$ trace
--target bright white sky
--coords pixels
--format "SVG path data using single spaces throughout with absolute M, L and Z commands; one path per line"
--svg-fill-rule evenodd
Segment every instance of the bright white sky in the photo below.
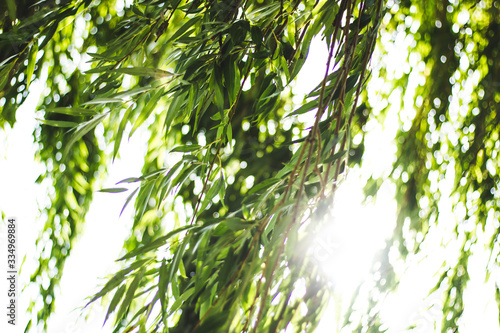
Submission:
M 392 141 L 398 126 L 398 107 L 390 107 L 385 125 L 372 121 L 368 123 L 369 133 L 367 137 L 363 168 L 352 170 L 336 195 L 335 222 L 330 234 L 315 244 L 325 263 L 325 273 L 330 275 L 339 287 L 336 300 L 332 301 L 317 332 L 333 332 L 337 326 L 334 319 L 348 306 L 353 287 L 368 274 L 372 261 L 370 255 L 383 246 L 384 239 L 390 235 L 395 224 L 396 205 L 393 199 L 395 189 L 392 184 L 384 184 L 375 202 L 363 204 L 362 182 L 372 172 L 377 176 L 387 173 L 394 159 L 395 148 Z M 89 213 L 84 233 L 77 243 L 66 265 L 59 295 L 56 299 L 56 311 L 49 324 L 49 332 L 63 333 L 90 332 L 111 332 L 109 324 L 102 328 L 105 310 L 97 304 L 92 307 L 86 318 L 81 318 L 78 308 L 85 304 L 85 298 L 95 293 L 106 280 L 102 279 L 116 271 L 117 267 L 114 261 L 120 254 L 123 241 L 130 231 L 131 223 L 131 204 L 120 218 L 118 215 L 127 195 L 96 193 Z M 26 285 L 36 263 L 34 242 L 44 222 L 38 217 L 38 209 L 46 200 L 45 188 L 33 184 L 43 168 L 33 159 L 35 148 L 31 137 L 36 124 L 35 106 L 39 97 L 32 94 L 23 107 L 18 110 L 15 128 L 0 132 L 0 204 L 0 208 L 8 216 L 15 216 L 18 222 L 19 256 L 27 254 L 19 285 Z M 382 315 L 390 327 L 389 332 L 401 332 L 415 321 L 419 324 L 413 332 L 440 332 L 441 315 L 438 307 L 431 307 L 440 302 L 440 296 L 424 298 L 437 277 L 443 258 L 449 258 L 449 249 L 456 245 L 451 242 L 447 249 L 438 246 L 442 239 L 433 239 L 421 255 L 411 258 L 399 270 L 407 270 L 397 294 L 382 301 Z M 476 306 L 466 307 L 462 332 L 476 332 L 479 326 L 483 332 L 500 332 L 492 282 L 484 284 L 484 271 L 487 259 L 480 249 L 471 259 L 471 282 L 464 298 Z M 130 141 L 123 141 L 119 157 L 111 167 L 104 187 L 108 187 L 127 177 L 139 175 L 142 166 L 136 156 L 143 156 L 147 137 L 144 132 L 137 132 Z M 318 84 L 324 73 L 324 68 L 318 69 L 316 65 L 326 63 L 325 47 L 315 39 L 310 55 L 300 76 L 295 91 L 301 90 L 305 93 Z M 389 72 L 400 70 L 396 59 L 402 59 L 400 51 L 393 51 L 385 61 Z M 9 331 L 3 319 L 0 323 L 1 332 L 21 332 L 28 318 L 21 314 L 19 329 Z M 32 291 L 28 287 L 19 300 L 21 309 L 26 309 Z M 0 279 L 0 290 L 6 290 L 5 279 Z M 1 224 L 0 237 L 5 237 L 5 226 Z M 391 96 L 395 101 L 402 98 L 397 92 Z M 374 93 L 369 97 L 375 101 L 381 98 Z M 380 101 L 375 109 L 384 107 L 386 102 Z M 1 270 L 6 272 L 4 259 L 0 263 Z M 442 218 L 453 222 L 451 214 Z M 335 243 L 335 253 L 330 245 Z M 340 239 L 335 239 L 335 235 L 341 235 Z

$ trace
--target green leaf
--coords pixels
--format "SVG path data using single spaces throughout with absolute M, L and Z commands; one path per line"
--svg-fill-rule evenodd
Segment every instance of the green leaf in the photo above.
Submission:
M 122 285 L 115 293 L 109 305 L 104 322 L 104 324 L 105 324 L 110 315 L 115 309 L 122 297 L 126 289 L 126 285 Z
M 171 125 L 174 119 L 178 116 L 178 112 L 183 106 L 186 102 L 186 93 L 184 92 L 179 92 L 174 95 L 174 96 L 168 110 L 167 115 L 165 119 L 165 127 L 167 131 L 168 132 Z
M 144 254 L 165 245 L 168 239 L 182 232 L 197 227 L 193 225 L 187 225 L 182 227 L 178 228 L 155 240 L 143 246 L 137 248 L 131 251 L 119 259 L 117 260 L 120 261 L 125 260 L 136 256 L 142 254 Z
M 118 193 L 128 191 L 128 189 L 126 188 L 105 188 L 107 189 L 103 189 L 99 190 L 99 192 L 116 193 Z
M 201 324 L 197 329 L 192 332 L 194 333 L 215 333 L 228 331 L 225 329 L 225 325 L 228 319 L 231 312 L 229 311 L 225 311 L 223 312 L 215 313 L 208 316 L 207 318 L 203 320 Z
M 220 191 L 220 187 L 224 185 L 223 180 L 222 178 L 218 178 L 212 185 L 207 192 L 200 208 L 198 212 L 198 214 L 202 213 L 204 210 L 212 200 L 219 192 Z
M 63 114 L 75 116 L 92 116 L 96 114 L 97 112 L 91 109 L 80 108 L 76 107 L 58 107 L 54 108 L 50 108 L 44 109 L 45 112 Z
M 214 96 L 214 103 L 217 108 L 217 109 L 222 115 L 224 108 L 224 97 L 223 86 L 221 80 L 221 78 L 216 75 L 212 75 L 213 86 Z
M 152 90 L 157 89 L 156 87 L 147 86 L 145 87 L 141 87 L 128 90 L 121 92 L 118 93 L 111 96 L 109 96 L 115 98 L 119 99 L 123 99 L 140 94 L 143 94 Z
M 178 29 L 176 31 L 172 36 L 166 43 L 165 41 L 166 44 L 176 40 L 178 38 L 199 21 L 201 20 L 201 17 L 199 16 L 195 16 L 186 23 L 183 25 Z
M 35 41 L 28 60 L 28 62 L 26 76 L 27 84 L 26 89 L 30 88 L 29 87 L 36 63 L 36 61 L 38 50 L 38 45 Z M 13 0 L 8 0 L 11 1 Z
M 231 247 L 228 252 L 228 254 L 226 258 L 224 258 L 224 263 L 220 269 L 219 275 L 220 277 L 220 283 L 219 287 L 221 288 L 225 287 L 227 283 L 230 279 L 238 265 L 236 261 L 237 257 L 234 251 Z
M 154 188 L 155 182 L 151 181 L 147 183 L 141 189 L 139 193 L 137 198 L 135 207 L 136 211 L 136 215 L 134 219 L 134 226 L 141 221 L 149 205 L 149 201 L 151 197 Z
M 166 313 L 168 312 L 166 310 L 167 306 L 167 289 L 169 281 L 167 280 L 168 278 L 168 268 L 167 264 L 166 259 L 163 259 L 159 271 L 158 293 L 161 305 L 163 318 L 167 317 Z
M 231 123 L 227 123 L 229 124 L 226 124 L 226 131 L 227 141 L 230 146 L 232 143 L 232 128 Z
M 183 260 L 181 260 L 179 264 L 179 270 L 180 276 L 186 279 L 188 278 L 186 274 L 186 272 Z
M 126 67 L 124 68 L 120 68 L 112 70 L 112 72 L 123 74 L 138 76 L 147 76 L 157 78 L 157 79 L 162 78 L 170 77 L 174 76 L 174 74 L 170 72 L 163 70 L 155 68 L 141 67 Z
M 41 36 L 39 37 L 43 37 L 43 41 L 42 42 L 39 46 L 39 49 L 43 49 L 52 38 L 56 32 L 58 28 L 58 22 L 56 22 L 49 26 L 49 27 L 44 29 L 43 32 L 44 34 Z
M 15 63 L 14 61 L 5 66 L 0 72 L 0 90 L 3 90 L 5 86 L 9 80 L 10 76 L 9 74 L 13 67 Z
M 42 124 L 55 127 L 60 127 L 65 128 L 70 127 L 72 128 L 78 126 L 78 123 L 69 121 L 60 121 L 52 120 L 38 119 Z
M 194 144 L 191 144 L 187 145 L 177 146 L 169 152 L 188 152 L 197 151 L 201 149 L 202 147 L 199 145 Z
M 99 293 L 95 294 L 89 302 L 85 306 L 85 307 L 99 298 L 105 295 L 120 285 L 125 279 L 126 275 L 140 267 L 150 261 L 150 259 L 143 259 L 134 262 L 128 267 L 121 270 L 114 275 L 104 286 Z
M 98 66 L 89 70 L 86 71 L 85 74 L 90 74 L 107 72 L 111 72 L 115 66 L 113 65 L 107 65 L 103 66 Z
M 168 280 L 172 283 L 172 290 L 175 297 L 177 287 L 179 286 L 174 282 L 174 276 L 176 276 L 180 262 L 181 261 L 183 256 L 186 249 L 185 245 L 190 238 L 190 234 L 188 233 L 184 240 L 180 243 L 175 252 L 174 255 L 173 259 L 169 267 L 169 276 Z
M 134 133 L 136 129 L 140 127 L 150 116 L 155 109 L 158 104 L 158 102 L 164 93 L 163 89 L 156 89 L 153 95 L 146 94 L 145 98 L 145 102 L 139 115 L 134 123 L 132 130 L 130 132 L 130 137 Z
M 108 98 L 102 97 L 104 98 L 96 98 L 92 100 L 81 104 L 82 105 L 90 105 L 99 104 L 118 103 L 122 103 L 123 101 L 122 99 L 114 98 Z
M 344 150 L 342 150 L 330 156 L 323 161 L 324 164 L 330 163 L 342 157 L 346 154 L 346 151 Z
M 115 61 L 120 59 L 120 57 L 111 57 L 105 54 L 108 52 L 106 52 L 101 54 L 88 52 L 86 53 L 93 58 L 95 58 L 90 61 L 108 60 L 106 61 Z
M 131 177 L 124 179 L 116 183 L 116 185 L 123 183 L 131 183 L 138 182 L 144 180 L 144 178 L 142 177 Z
M 71 148 L 75 142 L 79 140 L 86 134 L 97 126 L 104 118 L 109 112 L 105 113 L 96 115 L 93 119 L 89 120 L 88 122 L 82 123 L 78 126 L 75 132 L 68 143 L 65 148 L 65 150 L 63 155 L 66 156 Z
M 178 310 L 184 302 L 185 302 L 193 295 L 195 291 L 195 287 L 191 287 L 193 288 L 190 288 L 180 295 L 180 297 L 176 299 L 169 310 L 169 314 L 172 314 Z
M 200 167 L 200 164 L 191 164 L 187 169 L 183 169 L 177 177 L 173 180 L 172 184 L 174 184 L 178 186 L 182 186 L 187 179 L 188 179 L 190 175 Z
M 131 200 L 135 195 L 138 192 L 139 188 L 136 188 L 127 198 L 124 205 L 123 206 L 120 212 L 120 216 L 121 216 L 123 212 Z
M 119 322 L 122 318 L 125 313 L 126 310 L 130 305 L 137 289 L 139 285 L 146 270 L 146 267 L 142 267 L 140 271 L 136 273 L 136 275 L 132 282 L 130 284 L 127 290 L 125 297 L 122 302 L 118 311 L 116 318 L 116 322 Z
M 236 63 L 230 59 L 223 64 L 224 78 L 224 83 L 230 100 L 230 104 L 233 104 L 237 95 L 239 86 L 235 83 L 239 81 L 239 76 L 237 79 L 236 74 L 238 71 Z
M 228 228 L 234 231 L 239 231 L 237 230 L 245 229 L 254 225 L 254 224 L 243 219 L 234 217 L 232 218 L 228 218 L 223 221 L 222 224 L 226 225 Z
M 317 98 L 304 104 L 300 107 L 288 115 L 287 116 L 299 115 L 313 110 L 318 107 L 319 98 Z
M 263 35 L 262 31 L 259 26 L 255 25 L 252 25 L 250 29 L 251 37 L 252 37 L 252 41 L 258 46 L 262 45 L 263 39 Z
M 284 57 L 280 57 L 280 62 L 281 68 L 285 75 L 287 83 L 290 82 L 290 75 L 288 65 L 286 59 Z
M 234 23 L 233 23 L 229 29 L 229 33 L 233 41 L 234 45 L 240 45 L 245 40 L 247 32 L 250 30 L 250 25 L 248 21 L 244 20 L 239 20 Z
M 17 8 L 15 0 L 6 0 L 9 17 L 11 21 L 15 21 L 17 16 Z
M 267 50 L 257 51 L 253 53 L 252 52 L 252 57 L 256 59 L 266 59 L 270 57 L 271 56 L 271 52 L 270 51 L 266 49 Z
M 172 178 L 173 174 L 174 176 L 177 170 L 184 162 L 181 160 L 174 165 L 163 178 L 160 182 L 159 186 L 157 187 L 162 190 L 161 191 L 158 202 L 159 206 L 163 201 L 169 189 L 171 184 L 170 182 Z
M 258 7 L 253 11 L 248 14 L 248 16 L 252 18 L 254 20 L 258 21 L 262 19 L 266 19 L 274 16 L 274 13 L 278 11 L 280 7 L 280 3 L 278 2 L 273 2 L 266 6 L 260 7 Z
M 258 192 L 264 189 L 268 188 L 277 183 L 281 181 L 281 179 L 277 178 L 272 178 L 265 180 L 258 184 L 253 187 L 248 191 L 247 195 L 250 195 Z
M 130 119 L 130 116 L 134 107 L 131 106 L 127 108 L 119 125 L 115 138 L 112 156 L 113 161 L 115 159 L 119 149 L 124 131 L 127 123 Z

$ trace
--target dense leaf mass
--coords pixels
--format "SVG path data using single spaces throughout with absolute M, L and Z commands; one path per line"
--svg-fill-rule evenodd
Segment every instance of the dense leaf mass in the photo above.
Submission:
M 452 246 L 453 242 L 459 242 L 456 259 L 444 262 L 434 291 L 443 293 L 443 320 L 440 327 L 442 332 L 458 331 L 464 307 L 463 294 L 469 279 L 468 261 L 471 254 L 480 251 L 480 246 L 485 246 L 492 261 L 484 268 L 491 273 L 498 265 L 498 221 L 500 216 L 499 183 L 500 116 L 499 111 L 500 94 L 497 88 L 500 75 L 500 67 L 496 59 L 500 53 L 500 47 L 497 41 L 500 36 L 500 1 L 423 2 L 415 1 L 403 1 L 394 5 L 388 12 L 388 30 L 401 31 L 414 40 L 408 51 L 408 56 L 414 67 L 393 81 L 396 87 L 401 87 L 405 101 L 400 109 L 414 109 L 412 116 L 401 115 L 403 126 L 397 136 L 398 146 L 398 156 L 391 176 L 397 184 L 397 198 L 399 209 L 394 244 L 399 247 L 403 256 L 420 251 L 427 241 L 427 234 L 444 233 L 443 243 Z M 416 76 L 421 76 L 416 87 L 409 82 Z M 405 230 L 411 230 L 413 235 L 404 239 Z M 483 242 L 482 235 L 489 239 Z
M 45 306 L 33 316 L 25 328 L 47 327 L 66 260 L 85 220 L 94 192 L 128 193 L 124 206 L 134 205 L 133 229 L 124 245 L 123 265 L 88 302 L 102 301 L 107 307 L 106 320 L 113 320 L 115 332 L 279 332 L 292 328 L 299 333 L 314 331 L 335 288 L 330 279 L 323 275 L 309 245 L 331 220 L 331 208 L 335 192 L 350 167 L 363 162 L 365 124 L 385 118 L 386 113 L 370 114 L 371 108 L 365 89 L 370 73 L 369 65 L 378 37 L 380 50 L 402 37 L 407 39 L 408 66 L 394 76 L 381 67 L 376 71 L 394 91 L 402 92 L 397 158 L 392 171 L 379 180 L 372 176 L 366 188 L 371 196 L 384 181 L 395 181 L 399 208 L 395 232 L 379 259 L 367 308 L 359 307 L 354 299 L 342 325 L 350 331 L 379 332 L 385 329 L 378 312 L 382 296 L 398 286 L 393 251 L 402 259 L 421 251 L 430 233 L 444 232 L 448 196 L 453 209 L 452 238 L 462 243 L 457 262 L 445 262 L 434 292 L 444 292 L 442 331 L 457 330 L 464 307 L 463 292 L 468 282 L 467 266 L 478 231 L 490 230 L 491 267 L 497 267 L 499 202 L 498 152 L 500 148 L 498 102 L 500 17 L 498 1 L 410 1 L 350 0 L 330 1 L 122 0 L 22 1 L 7 0 L 0 4 L 0 127 L 14 126 L 18 109 L 36 82 L 44 82 L 40 111 L 40 124 L 34 133 L 38 158 L 47 167 L 39 182 L 51 188 L 49 205 L 41 208 L 44 226 L 37 242 L 41 260 L 30 280 L 38 286 Z M 121 142 L 138 131 L 149 133 L 141 175 L 126 178 L 113 188 L 100 188 L 108 164 L 120 155 Z M 321 39 L 329 51 L 317 86 L 298 103 L 293 84 L 308 57 L 312 39 Z M 361 143 L 353 144 L 354 134 L 362 135 Z M 27 311 L 34 312 L 35 302 Z

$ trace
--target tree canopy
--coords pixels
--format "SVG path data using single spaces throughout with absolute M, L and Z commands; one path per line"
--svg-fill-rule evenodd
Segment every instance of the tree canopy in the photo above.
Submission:
M 42 80 L 45 86 L 39 106 L 43 118 L 33 135 L 38 147 L 37 157 L 47 170 L 37 181 L 51 187 L 50 204 L 43 208 L 41 232 L 37 242 L 40 255 L 38 269 L 32 273 L 31 282 L 38 285 L 44 307 L 31 318 L 25 330 L 44 327 L 53 310 L 57 287 L 96 191 L 128 193 L 124 206 L 134 205 L 133 229 L 125 242 L 121 261 L 122 266 L 89 301 L 107 303 L 106 320 L 113 320 L 116 332 L 282 332 L 287 328 L 299 332 L 313 332 L 336 288 L 321 272 L 310 245 L 331 221 L 335 192 L 351 168 L 362 166 L 368 122 L 384 122 L 390 107 L 398 108 L 397 156 L 390 171 L 370 176 L 365 186 L 367 198 L 374 197 L 382 183 L 395 182 L 398 214 L 393 236 L 377 259 L 367 293 L 356 293 L 342 326 L 349 331 L 380 332 L 388 329 L 378 313 L 382 295 L 394 293 L 401 277 L 397 263 L 425 252 L 433 242 L 444 246 L 457 243 L 456 260 L 444 260 L 433 293 L 442 293 L 442 322 L 435 325 L 441 332 L 458 331 L 465 305 L 463 294 L 468 284 L 468 258 L 483 246 L 491 258 L 486 270 L 492 274 L 498 266 L 499 189 L 498 162 L 500 118 L 498 111 L 500 1 L 421 1 L 343 0 L 337 1 L 103 0 L 43 1 L 10 0 L 0 3 L 0 127 L 15 126 L 17 108 L 26 100 L 33 80 Z M 121 141 L 146 128 L 149 138 L 141 175 L 131 175 L 112 188 L 101 188 L 107 168 L 119 155 Z M 298 103 L 293 83 L 309 55 L 311 41 L 319 37 L 329 50 L 321 81 Z M 403 64 L 392 73 L 384 61 L 392 45 L 398 45 Z M 366 307 L 357 306 L 361 297 L 369 300 Z M 50 284 L 42 286 L 41 277 L 49 277 Z M 35 312 L 34 301 L 27 312 Z

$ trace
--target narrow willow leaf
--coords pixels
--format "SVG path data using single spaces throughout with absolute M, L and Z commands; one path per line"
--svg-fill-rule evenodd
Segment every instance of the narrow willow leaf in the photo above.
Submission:
M 91 109 L 80 108 L 76 107 L 59 107 L 55 108 L 50 108 L 44 109 L 45 112 L 63 114 L 75 116 L 92 116 L 96 114 L 97 112 Z
M 170 181 L 174 174 L 175 175 L 177 170 L 184 162 L 181 160 L 174 165 L 163 178 L 160 182 L 159 187 L 161 190 L 158 202 L 159 206 L 163 201 L 170 187 Z
M 160 168 L 162 169 L 155 170 L 148 173 L 143 174 L 140 178 L 144 179 L 142 180 L 147 180 L 159 175 L 160 174 L 164 172 L 165 170 L 164 168 Z
M 89 52 L 86 53 L 93 58 L 95 58 L 91 60 L 92 62 L 95 61 L 102 60 L 115 61 L 120 59 L 120 57 L 111 57 L 105 54 L 107 53 L 105 52 L 101 54 Z
M 222 178 L 218 178 L 212 185 L 206 193 L 205 197 L 199 210 L 198 213 L 199 214 L 204 211 L 204 210 L 213 199 L 219 192 L 220 188 L 223 184 L 223 182 Z
M 342 150 L 330 156 L 324 160 L 323 161 L 324 164 L 330 163 L 342 157 L 346 154 L 346 150 Z
M 285 75 L 287 84 L 289 81 L 290 83 L 290 75 L 288 65 L 286 59 L 284 57 L 280 57 L 280 62 L 281 68 Z
M 135 131 L 147 120 L 158 104 L 159 99 L 163 96 L 165 90 L 161 89 L 157 89 L 153 94 L 146 94 L 146 101 L 139 115 L 134 123 L 132 130 L 129 132 L 131 137 Z
M 10 65 L 14 64 L 11 62 L 10 61 L 12 60 L 17 57 L 17 54 L 13 54 L 15 55 L 12 55 L 8 57 L 0 62 L 0 68 L 3 69 L 8 64 Z M 9 64 L 9 63 L 9 62 L 11 63 Z
M 122 99 L 114 98 L 97 98 L 92 100 L 81 104 L 82 105 L 90 105 L 99 104 L 118 103 L 122 103 L 123 101 Z
M 115 309 L 122 297 L 126 289 L 126 285 L 125 284 L 121 286 L 120 286 L 118 290 L 115 293 L 109 305 L 104 322 L 104 324 L 105 324 L 110 315 Z
M 263 39 L 263 35 L 262 31 L 259 26 L 255 25 L 252 25 L 250 29 L 251 37 L 252 37 L 252 41 L 258 46 L 262 45 Z
M 220 281 L 219 287 L 221 288 L 225 287 L 228 281 L 229 281 L 237 267 L 237 263 L 235 259 L 237 258 L 233 249 L 230 249 L 226 258 L 224 258 L 224 262 L 221 268 L 220 269 L 219 276 L 220 278 L 219 283 Z
M 86 71 L 85 74 L 91 74 L 98 73 L 109 72 L 113 69 L 114 65 L 107 65 L 103 66 L 99 66 L 92 69 Z
M 285 252 L 286 252 L 288 256 L 293 257 L 296 253 L 297 250 L 298 234 L 299 223 L 294 223 L 296 224 L 293 224 L 289 233 L 288 234 L 285 244 Z
M 221 185 L 219 191 L 219 195 L 220 201 L 223 206 L 226 206 L 225 202 L 224 202 L 226 190 L 226 182 L 224 178 L 224 174 L 222 172 L 221 177 Z
M 73 122 L 69 121 L 60 121 L 52 120 L 38 119 L 42 124 L 55 127 L 60 127 L 65 128 L 70 127 L 72 128 L 78 126 L 78 123 Z
M 114 275 L 104 286 L 99 293 L 95 294 L 89 302 L 85 306 L 85 307 L 99 298 L 105 295 L 117 287 L 126 279 L 126 275 L 140 267 L 150 261 L 150 259 L 141 259 L 133 263 L 128 267 L 121 270 L 114 274 Z
M 201 146 L 199 145 L 194 144 L 191 144 L 187 145 L 177 146 L 169 152 L 189 152 L 196 151 L 201 149 Z
M 124 179 L 116 183 L 116 185 L 123 183 L 131 183 L 138 182 L 144 180 L 144 178 L 142 177 L 131 177 Z
M 71 148 L 75 142 L 79 140 L 86 134 L 93 129 L 106 117 L 109 112 L 107 113 L 99 114 L 95 116 L 94 117 L 94 118 L 87 122 L 79 124 L 75 132 L 72 136 L 65 148 L 64 154 L 62 155 L 66 156 Z
M 173 289 L 172 291 L 174 296 L 179 293 L 175 290 L 178 289 L 178 285 L 174 282 L 174 277 L 175 277 L 178 270 L 179 265 L 182 258 L 186 249 L 186 244 L 189 240 L 191 235 L 189 232 L 188 234 L 185 238 L 179 245 L 176 250 L 172 261 L 170 265 L 169 266 L 169 270 L 168 279 L 171 283 Z
M 232 128 L 231 123 L 227 123 L 229 124 L 226 124 L 226 131 L 227 141 L 230 146 L 232 143 Z
M 170 72 L 163 70 L 155 68 L 141 67 L 127 67 L 125 68 L 120 68 L 112 70 L 112 72 L 123 74 L 138 76 L 146 76 L 153 77 L 158 79 L 163 78 L 170 77 L 174 76 L 174 74 Z
M 116 322 L 118 322 L 122 319 L 124 314 L 126 310 L 130 305 L 137 289 L 138 288 L 144 274 L 146 270 L 146 267 L 142 267 L 140 271 L 136 273 L 136 274 L 134 278 L 130 284 L 128 288 L 124 298 L 121 304 L 116 317 Z
M 181 187 L 184 183 L 192 173 L 196 171 L 200 166 L 200 164 L 191 164 L 187 169 L 183 169 L 179 175 L 172 181 L 171 185 L 174 184 L 180 187 L 180 185 Z
M 47 29 L 44 29 L 43 33 L 45 33 L 40 37 L 43 38 L 42 42 L 39 46 L 39 49 L 43 49 L 52 38 L 56 32 L 58 28 L 58 24 L 59 23 L 55 22 Z
M 124 131 L 127 123 L 129 121 L 133 108 L 131 105 L 130 107 L 128 107 L 124 114 L 122 119 L 117 130 L 117 132 L 115 138 L 112 156 L 113 161 L 115 159 L 119 149 Z
M 222 114 L 224 109 L 224 93 L 222 84 L 221 79 L 213 75 L 214 85 L 214 101 L 218 111 Z
M 295 115 L 299 115 L 313 110 L 317 108 L 318 106 L 319 98 L 317 98 L 304 104 L 299 108 L 294 111 L 288 115 L 287 116 L 287 117 Z
M 273 16 L 272 14 L 279 10 L 280 5 L 278 2 L 274 2 L 266 6 L 261 7 L 257 7 L 257 9 L 249 13 L 248 16 L 257 21 L 268 17 Z
M 6 0 L 7 4 L 8 11 L 9 17 L 11 21 L 15 21 L 17 16 L 17 10 L 16 1 L 14 0 Z
M 165 42 L 166 44 L 176 40 L 177 39 L 182 35 L 190 28 L 194 25 L 199 21 L 201 20 L 201 17 L 199 16 L 195 16 L 195 17 L 191 19 L 186 23 L 178 29 L 176 31 L 169 40 Z
M 9 79 L 9 74 L 15 64 L 15 61 L 12 62 L 4 67 L 0 72 L 0 90 L 3 90 Z
M 120 217 L 131 200 L 135 195 L 138 192 L 139 188 L 136 188 L 127 198 L 120 212 Z
M 186 103 L 185 92 L 175 93 L 173 100 L 170 104 L 165 121 L 165 127 L 167 132 L 168 132 L 173 121 L 178 115 L 178 111 L 182 110 L 182 106 Z
M 281 181 L 281 179 L 277 178 L 270 178 L 256 185 L 250 189 L 247 193 L 247 195 L 250 195 L 258 192 L 264 189 L 268 188 L 277 183 Z
M 116 193 L 118 193 L 128 191 L 128 189 L 126 188 L 107 188 L 99 190 L 99 192 Z
M 155 182 L 151 181 L 148 183 L 143 187 L 141 189 L 137 198 L 135 207 L 136 211 L 136 215 L 134 219 L 134 225 L 137 225 L 142 219 L 144 215 L 149 204 L 149 201 L 151 197 L 154 188 Z
M 221 115 L 220 113 L 216 113 L 210 117 L 212 120 L 217 121 L 222 119 Z
M 141 87 L 120 92 L 109 97 L 123 99 L 140 94 L 142 94 L 150 91 L 154 89 L 156 89 L 156 87 L 146 86 L 148 87 Z
M 162 316 L 165 320 L 166 318 L 166 310 L 168 305 L 167 302 L 167 289 L 169 281 L 167 280 L 168 278 L 168 271 L 166 259 L 163 259 L 159 271 L 158 293 L 158 297 L 160 301 L 162 310 Z
M 26 89 L 28 89 L 33 75 L 36 63 L 37 56 L 38 50 L 38 43 L 35 41 L 31 51 L 30 56 L 28 60 L 28 62 L 26 74 L 26 80 L 27 84 L 26 85 Z M 8 0 L 11 1 L 13 0 Z
M 229 318 L 231 311 L 225 311 L 223 312 L 215 313 L 209 316 L 203 320 L 201 324 L 197 329 L 192 332 L 194 333 L 215 333 L 227 331 L 227 329 L 225 329 L 225 325 Z
M 190 288 L 180 295 L 180 297 L 176 299 L 169 310 L 169 314 L 172 314 L 178 310 L 182 304 L 188 300 L 194 293 L 195 292 L 195 288 L 193 287 L 191 288 Z
M 222 223 L 227 226 L 230 230 L 236 231 L 247 228 L 253 226 L 253 223 L 247 221 L 239 218 L 233 217 L 234 218 L 229 218 L 225 219 Z
M 230 60 L 223 65 L 224 75 L 224 83 L 227 90 L 231 105 L 234 102 L 237 95 L 238 90 L 237 87 L 236 82 L 238 82 L 236 76 L 237 67 L 235 62 L 234 62 Z
M 182 232 L 197 227 L 193 225 L 188 225 L 176 229 L 157 239 L 143 246 L 137 248 L 131 251 L 124 256 L 117 260 L 120 261 L 125 260 L 136 256 L 142 254 L 144 254 L 165 245 L 168 239 Z
M 181 260 L 179 264 L 179 270 L 180 276 L 186 279 L 187 279 L 186 271 L 185 268 L 183 260 Z

